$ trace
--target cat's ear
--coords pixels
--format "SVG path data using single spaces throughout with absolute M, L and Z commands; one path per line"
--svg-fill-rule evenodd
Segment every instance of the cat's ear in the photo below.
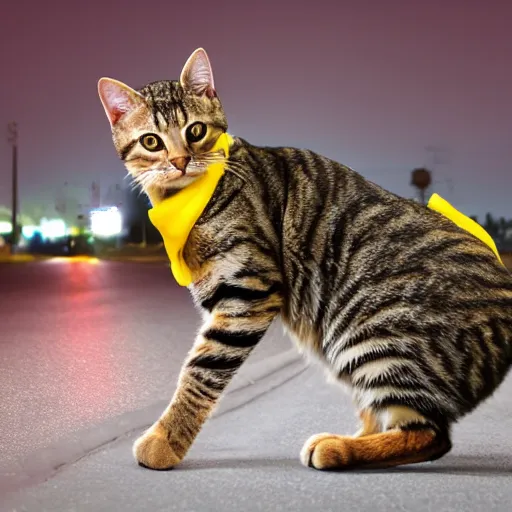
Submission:
M 123 115 L 140 105 L 144 100 L 143 96 L 139 93 L 125 84 L 116 80 L 108 78 L 101 78 L 98 83 L 98 92 L 105 111 L 111 125 L 114 126 Z
M 206 52 L 203 48 L 199 48 L 194 51 L 185 64 L 180 77 L 180 83 L 184 89 L 191 91 L 195 95 L 201 96 L 205 94 L 211 98 L 216 97 L 213 75 L 210 62 Z

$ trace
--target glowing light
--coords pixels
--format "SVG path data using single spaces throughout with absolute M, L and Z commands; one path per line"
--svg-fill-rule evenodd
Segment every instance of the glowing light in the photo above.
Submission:
M 100 263 L 100 260 L 98 258 L 89 256 L 72 256 L 72 257 L 65 258 L 67 262 L 78 263 L 86 263 L 90 264 L 95 265 Z
M 65 236 L 66 234 L 66 227 L 65 222 L 61 219 L 50 219 L 42 218 L 40 228 L 41 233 L 44 238 L 53 239 Z
M 79 228 L 75 226 L 72 226 L 67 229 L 67 234 L 71 236 L 77 236 L 81 233 L 80 232 Z
M 61 263 L 67 265 L 75 263 L 86 263 L 92 265 L 98 265 L 102 261 L 95 257 L 87 256 L 73 256 L 69 257 L 57 256 L 50 258 L 45 262 L 48 264 L 57 264 Z
M 22 227 L 22 233 L 23 237 L 27 239 L 31 239 L 35 234 L 37 232 L 39 232 L 39 228 L 40 227 L 36 226 L 27 225 Z
M 107 208 L 103 208 L 92 210 L 90 215 L 91 227 L 91 231 L 94 236 L 101 237 L 109 237 L 119 235 L 122 231 L 122 217 L 118 207 L 109 207 Z
M 0 221 L 0 234 L 10 234 L 12 231 L 12 223 L 7 221 Z

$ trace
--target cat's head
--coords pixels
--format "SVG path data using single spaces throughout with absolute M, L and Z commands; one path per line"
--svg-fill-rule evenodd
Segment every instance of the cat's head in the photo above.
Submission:
M 109 78 L 100 78 L 98 85 L 98 92 L 111 126 L 114 144 L 129 173 L 148 195 L 153 203 L 158 202 L 176 190 L 185 187 L 204 173 L 209 164 L 222 161 L 224 155 L 219 153 L 212 154 L 211 150 L 220 135 L 227 130 L 227 123 L 222 106 L 215 91 L 211 66 L 206 52 L 200 47 L 189 57 L 182 71 L 179 81 L 160 81 L 151 83 L 137 91 L 120 82 Z

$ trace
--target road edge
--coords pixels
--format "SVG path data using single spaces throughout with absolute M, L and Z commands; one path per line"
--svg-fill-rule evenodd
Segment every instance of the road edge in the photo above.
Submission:
M 133 432 L 147 428 L 156 420 L 168 404 L 168 401 L 160 401 L 149 406 L 114 417 L 99 425 L 77 432 L 42 449 L 37 450 L 24 459 L 9 462 L 10 472 L 2 468 L 0 475 L 0 494 L 10 494 L 24 487 L 35 485 L 51 478 L 54 474 L 91 453 Z M 218 417 L 242 406 L 284 384 L 307 369 L 307 363 L 300 355 L 296 349 L 292 349 L 251 364 L 247 364 L 231 383 L 212 416 L 211 421 Z

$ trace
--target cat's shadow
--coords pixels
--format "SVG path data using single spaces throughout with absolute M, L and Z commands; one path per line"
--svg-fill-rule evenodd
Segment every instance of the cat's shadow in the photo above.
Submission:
M 351 470 L 350 473 L 381 474 L 389 473 L 416 474 L 432 474 L 494 476 L 512 477 L 512 455 L 508 456 L 492 454 L 484 456 L 457 455 L 447 455 L 441 459 L 430 463 L 408 465 L 382 470 Z M 190 459 L 183 462 L 176 470 L 183 471 L 195 471 L 205 469 L 235 469 L 239 470 L 269 468 L 289 470 L 303 467 L 297 458 L 272 458 L 223 458 L 206 460 Z

